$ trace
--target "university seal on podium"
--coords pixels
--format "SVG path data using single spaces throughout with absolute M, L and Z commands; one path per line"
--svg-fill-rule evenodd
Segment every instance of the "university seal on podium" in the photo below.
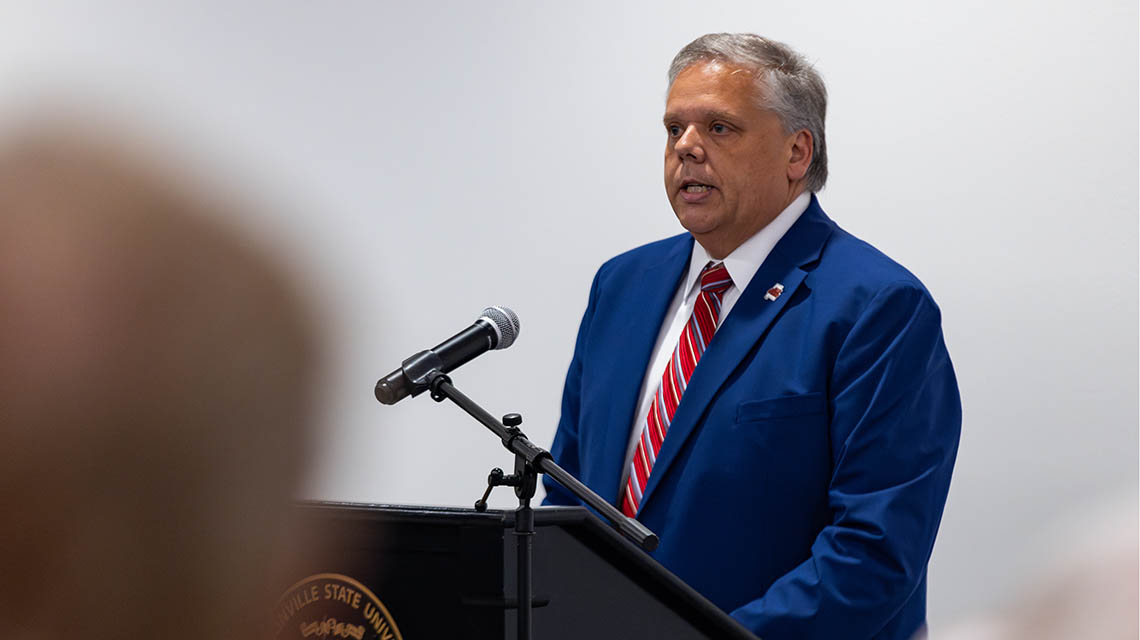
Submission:
M 309 576 L 291 586 L 278 601 L 274 615 L 276 630 L 275 637 L 280 640 L 403 640 L 391 615 L 381 601 L 365 586 L 351 577 L 333 573 L 322 573 Z

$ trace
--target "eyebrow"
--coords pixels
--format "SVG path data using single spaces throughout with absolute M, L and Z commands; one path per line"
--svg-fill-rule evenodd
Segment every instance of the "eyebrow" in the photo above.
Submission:
M 739 118 L 734 114 L 726 111 L 714 110 L 707 110 L 701 114 L 704 119 L 709 120 L 727 120 L 735 122 Z M 667 123 L 672 120 L 677 120 L 682 119 L 679 114 L 667 112 L 663 118 L 663 123 Z

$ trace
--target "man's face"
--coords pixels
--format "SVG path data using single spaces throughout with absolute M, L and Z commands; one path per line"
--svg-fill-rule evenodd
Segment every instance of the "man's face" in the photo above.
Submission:
M 674 211 L 682 225 L 717 259 L 722 258 L 777 216 L 799 193 L 801 180 L 793 178 L 797 154 L 803 150 L 795 145 L 797 133 L 786 134 L 777 115 L 760 107 L 754 71 L 722 62 L 699 62 L 679 72 L 669 92 L 664 119 L 667 135 L 664 169 L 665 186 Z

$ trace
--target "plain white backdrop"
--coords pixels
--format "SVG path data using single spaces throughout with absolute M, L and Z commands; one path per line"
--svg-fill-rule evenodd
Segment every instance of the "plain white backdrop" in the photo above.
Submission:
M 753 31 L 790 43 L 818 64 L 832 95 L 827 129 L 832 178 L 820 201 L 835 220 L 916 272 L 939 301 L 965 407 L 959 460 L 930 572 L 929 609 L 933 628 L 1007 601 L 1066 545 L 1045 534 L 1058 528 L 1081 531 L 1086 508 L 1107 500 L 1135 510 L 1137 485 L 1138 9 L 1135 1 L 737 2 L 582 3 L 204 2 L 5 3 L 0 9 L 0 115 L 11 115 L 42 91 L 79 95 L 131 120 L 211 174 L 280 204 L 248 224 L 275 243 L 310 277 L 327 316 L 334 349 L 325 432 L 307 497 L 389 503 L 469 505 L 481 494 L 488 469 L 512 463 L 496 439 L 454 407 L 421 398 L 385 408 L 372 399 L 372 384 L 407 356 L 464 328 L 486 304 L 506 304 L 519 312 L 524 329 L 514 348 L 485 355 L 454 374 L 455 384 L 494 413 L 521 412 L 532 440 L 548 447 L 557 421 L 561 386 L 593 272 L 606 258 L 632 247 L 679 231 L 661 186 L 666 65 L 679 48 L 705 31 Z M 502 489 L 492 505 L 511 508 L 513 496 Z

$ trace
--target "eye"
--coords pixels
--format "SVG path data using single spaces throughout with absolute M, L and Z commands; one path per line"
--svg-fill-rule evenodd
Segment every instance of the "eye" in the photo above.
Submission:
M 721 123 L 713 123 L 710 127 L 710 131 L 717 134 L 723 134 L 729 132 L 729 128 L 725 125 Z
M 667 125 L 667 129 L 668 133 L 671 137 L 679 137 L 682 132 L 680 126 L 676 125 Z

